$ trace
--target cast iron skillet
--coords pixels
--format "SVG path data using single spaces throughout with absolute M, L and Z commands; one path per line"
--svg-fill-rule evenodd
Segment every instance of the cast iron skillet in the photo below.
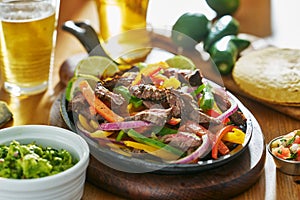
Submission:
M 233 160 L 239 156 L 243 156 L 243 152 L 246 150 L 251 138 L 253 130 L 253 126 L 252 122 L 253 116 L 250 112 L 235 96 L 228 92 L 227 92 L 230 97 L 234 99 L 237 103 L 240 111 L 244 114 L 247 119 L 246 126 L 246 135 L 244 143 L 236 148 L 229 155 L 221 156 L 216 160 L 208 159 L 210 160 L 201 161 L 195 164 L 175 164 L 161 163 L 153 161 L 125 156 L 105 148 L 100 147 L 97 142 L 87 136 L 76 128 L 72 113 L 67 111 L 68 103 L 63 93 L 60 108 L 61 114 L 69 129 L 79 134 L 86 140 L 89 145 L 91 154 L 100 162 L 114 169 L 130 173 L 147 173 L 145 172 L 164 174 L 179 174 L 194 173 L 215 168 L 225 164 Z M 97 34 L 92 27 L 84 22 L 74 22 L 70 21 L 63 24 L 63 29 L 71 33 L 76 36 L 86 49 L 89 55 L 99 55 L 109 57 L 103 49 L 99 42 Z M 167 46 L 168 52 L 170 51 L 170 45 L 163 46 L 165 41 L 159 42 L 158 49 L 164 48 Z M 210 81 L 213 87 L 223 87 L 214 82 Z M 177 54 L 176 50 L 172 46 L 171 50 L 174 50 L 170 55 Z M 198 59 L 195 63 L 199 63 Z

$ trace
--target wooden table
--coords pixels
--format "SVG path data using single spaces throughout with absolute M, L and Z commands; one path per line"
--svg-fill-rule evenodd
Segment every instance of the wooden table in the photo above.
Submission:
M 64 87 L 59 80 L 59 68 L 65 59 L 77 53 L 85 52 L 80 43 L 72 36 L 68 33 L 64 32 L 59 29 L 56 50 L 55 64 L 50 86 L 48 91 L 44 93 L 26 98 L 14 97 L 10 96 L 2 90 L 0 90 L 0 100 L 6 101 L 14 114 L 14 120 L 6 126 L 13 126 L 27 124 L 48 124 L 49 120 L 50 108 L 60 92 Z M 233 199 L 290 199 L 288 200 L 298 199 L 300 195 L 300 184 L 295 183 L 292 176 L 288 176 L 281 173 L 277 170 L 270 155 L 267 154 L 264 172 L 256 183 L 250 189 Z M 243 97 L 238 94 L 235 94 L 241 101 L 252 113 L 260 124 L 263 133 L 265 137 L 265 141 L 268 142 L 273 138 L 296 129 L 300 128 L 300 121 L 297 120 L 271 109 L 259 103 Z M 95 6 L 92 0 L 84 1 L 86 0 L 63 0 L 61 7 L 60 24 L 69 19 L 78 20 L 90 20 L 92 25 L 97 29 L 98 25 Z M 125 199 L 100 189 L 87 182 L 85 188 L 83 199 L 114 200 Z

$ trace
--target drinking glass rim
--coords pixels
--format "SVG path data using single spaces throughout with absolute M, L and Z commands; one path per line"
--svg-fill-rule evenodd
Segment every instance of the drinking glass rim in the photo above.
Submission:
M 53 1 L 51 0 L 0 0 L 0 4 L 6 4 L 15 3 L 19 3 L 34 2 L 38 2 L 49 1 Z M 54 1 L 58 1 L 60 0 L 56 0 Z

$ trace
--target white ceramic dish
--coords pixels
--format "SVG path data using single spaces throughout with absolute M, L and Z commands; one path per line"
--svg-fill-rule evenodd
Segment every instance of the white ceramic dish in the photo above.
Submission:
M 57 127 L 45 125 L 26 125 L 22 126 L 18 126 L 2 129 L 0 131 L 0 144 L 4 144 L 8 145 L 12 140 L 16 140 L 22 143 L 29 143 L 34 141 L 38 144 L 44 146 L 50 146 L 56 149 L 65 149 L 71 153 L 78 161 L 74 166 L 58 174 L 41 178 L 31 179 L 16 179 L 0 178 L 0 199 L 20 199 L 24 200 L 28 199 L 32 200 L 37 199 L 50 200 L 57 199 L 72 200 L 81 199 L 83 194 L 85 178 L 86 178 L 86 171 L 89 161 L 89 148 L 85 140 L 75 133 L 65 129 Z

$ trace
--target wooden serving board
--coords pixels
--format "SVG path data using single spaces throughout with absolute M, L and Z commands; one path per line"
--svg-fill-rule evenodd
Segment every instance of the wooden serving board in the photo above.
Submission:
M 219 167 L 198 173 L 177 175 L 171 175 L 148 173 L 128 173 L 115 170 L 101 163 L 92 156 L 91 157 L 87 172 L 87 180 L 96 186 L 100 188 L 121 196 L 126 198 L 135 199 L 226 199 L 237 195 L 243 192 L 252 186 L 258 179 L 263 172 L 266 155 L 265 141 L 259 125 L 255 118 L 252 118 L 254 130 L 249 144 L 246 150 L 240 156 L 224 165 Z M 54 103 L 50 112 L 50 119 L 49 124 L 65 128 L 67 128 L 60 113 L 60 96 Z

